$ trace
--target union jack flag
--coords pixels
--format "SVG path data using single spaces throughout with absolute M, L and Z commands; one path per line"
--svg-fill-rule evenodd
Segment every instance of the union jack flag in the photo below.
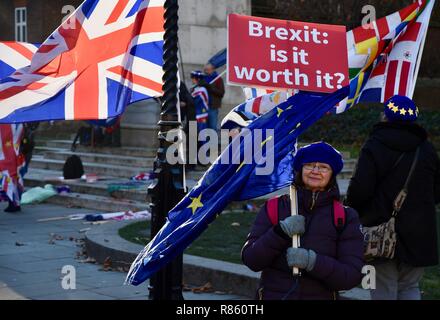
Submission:
M 162 95 L 162 78 L 163 28 L 164 0 L 86 0 L 77 9 L 41 46 L 33 55 L 30 66 L 19 70 L 0 83 L 0 123 L 13 123 L 46 120 L 78 120 L 107 119 L 121 114 L 127 104 L 140 100 Z
M 9 200 L 14 203 L 19 204 L 22 193 L 24 189 L 23 178 L 25 171 L 25 162 L 24 155 L 20 151 L 20 146 L 24 132 L 23 124 L 0 124 L 0 173 L 1 171 L 0 180 L 0 199 L 5 200 Z
M 259 88 L 247 87 L 243 87 L 243 91 L 247 100 L 254 99 L 261 96 L 274 92 L 274 90 Z
M 18 69 L 20 69 L 29 66 L 32 58 L 38 48 L 38 45 L 28 43 L 8 41 L 1 42 L 0 40 L 0 79 L 3 79 L 14 73 Z

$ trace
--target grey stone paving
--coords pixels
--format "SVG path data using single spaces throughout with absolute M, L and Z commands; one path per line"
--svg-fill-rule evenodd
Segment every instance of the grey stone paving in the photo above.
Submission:
M 148 292 L 146 282 L 138 287 L 123 285 L 126 273 L 113 271 L 103 271 L 100 265 L 85 263 L 76 258 L 78 253 L 81 249 L 79 240 L 83 238 L 84 233 L 79 231 L 93 226 L 81 220 L 72 221 L 67 219 L 42 222 L 36 220 L 57 217 L 65 217 L 71 214 L 88 213 L 96 213 L 96 211 L 61 207 L 56 205 L 45 204 L 22 206 L 22 212 L 16 213 L 6 213 L 2 211 L 7 204 L 1 204 L 0 209 L 0 300 L 34 299 L 39 300 L 112 300 L 116 299 L 127 300 L 146 300 Z M 189 300 L 225 300 L 246 299 L 239 296 L 210 293 L 197 294 L 190 292 L 184 292 L 184 299 Z M 62 280 L 65 275 L 62 271 L 63 266 L 71 266 L 75 267 L 76 283 L 76 289 L 66 290 L 62 288 Z

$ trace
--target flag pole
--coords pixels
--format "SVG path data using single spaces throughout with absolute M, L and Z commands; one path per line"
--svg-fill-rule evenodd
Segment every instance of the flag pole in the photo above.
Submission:
M 297 193 L 296 187 L 292 184 L 290 187 L 290 195 L 291 211 L 291 215 L 293 216 L 298 215 Z M 300 245 L 300 239 L 299 235 L 295 234 L 292 238 L 292 247 L 297 249 Z M 294 277 L 299 275 L 299 270 L 297 267 L 293 267 L 293 273 Z
M 420 66 L 421 62 L 421 58 L 423 54 L 424 47 L 427 34 L 428 33 L 429 23 L 428 24 L 427 28 L 426 26 L 426 30 L 424 33 L 420 51 L 417 59 L 417 62 L 413 79 L 412 87 L 408 97 L 411 99 L 412 99 L 415 91 L 416 83 Z
M 215 82 L 215 81 L 224 75 L 227 71 L 227 69 L 224 70 L 215 78 L 211 81 L 208 83 L 211 84 Z
M 164 6 L 164 28 L 163 59 L 163 92 L 158 134 L 159 146 L 154 164 L 154 171 L 156 178 L 148 189 L 148 193 L 151 198 L 150 206 L 152 215 L 151 222 L 151 239 L 159 232 L 166 221 L 168 213 L 184 196 L 184 191 L 182 187 L 182 164 L 169 165 L 166 158 L 167 149 L 175 142 L 167 139 L 167 134 L 180 128 L 181 124 L 177 107 L 178 99 L 178 0 L 166 0 Z M 183 300 L 182 289 L 182 277 L 183 255 L 181 254 L 171 262 L 157 272 L 151 277 L 149 287 L 149 299 L 154 300 Z

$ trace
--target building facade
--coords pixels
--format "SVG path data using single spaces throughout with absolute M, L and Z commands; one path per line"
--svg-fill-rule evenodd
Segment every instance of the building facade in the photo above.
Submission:
M 62 23 L 63 19 L 73 12 L 74 8 L 84 1 L 81 0 L 2 0 L 0 3 L 0 40 L 12 40 L 29 42 L 34 43 L 41 43 Z M 16 32 L 18 28 L 21 32 Z

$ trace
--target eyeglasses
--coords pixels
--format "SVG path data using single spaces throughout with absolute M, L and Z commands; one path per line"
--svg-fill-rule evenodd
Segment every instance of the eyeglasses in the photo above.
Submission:
M 313 171 L 316 167 L 317 169 L 317 171 L 321 173 L 328 173 L 331 169 L 331 168 L 324 166 L 320 166 L 316 164 L 304 164 L 302 168 L 308 171 Z

